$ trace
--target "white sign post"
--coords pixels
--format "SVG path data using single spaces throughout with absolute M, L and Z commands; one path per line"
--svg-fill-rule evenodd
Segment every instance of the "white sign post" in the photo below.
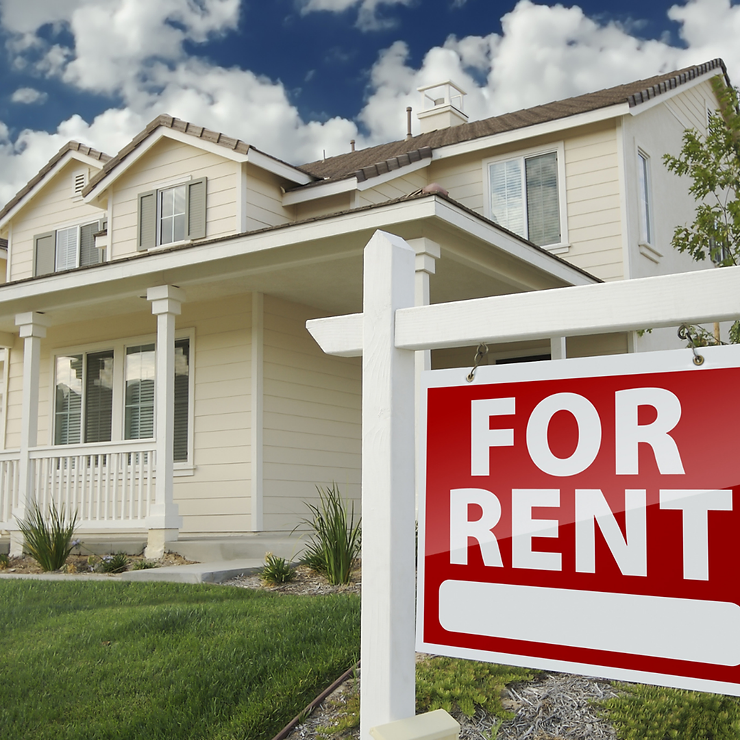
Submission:
M 325 352 L 341 356 L 363 356 L 363 559 L 361 740 L 370 740 L 369 728 L 414 715 L 414 374 L 414 350 L 460 346 L 628 331 L 648 327 L 676 327 L 683 323 L 732 320 L 740 314 L 740 267 L 495 297 L 414 308 L 414 252 L 399 238 L 377 231 L 365 249 L 364 314 L 308 321 L 308 329 Z

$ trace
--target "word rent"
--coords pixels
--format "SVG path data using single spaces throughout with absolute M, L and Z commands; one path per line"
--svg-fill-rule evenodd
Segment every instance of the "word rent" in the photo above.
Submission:
M 516 438 L 514 425 L 506 426 L 507 417 L 515 420 L 517 412 L 516 396 L 470 400 L 470 476 L 490 478 L 492 450 L 525 444 L 528 458 L 539 471 L 555 479 L 566 479 L 588 471 L 601 451 L 604 434 L 600 414 L 592 402 L 578 393 L 562 392 L 545 396 L 530 412 L 522 439 Z M 535 538 L 559 538 L 560 520 L 537 517 L 537 509 L 558 509 L 561 505 L 561 486 L 535 488 L 513 488 L 507 514 L 511 521 L 502 522 L 504 507 L 497 492 L 483 487 L 463 487 L 450 489 L 450 564 L 468 565 L 470 540 L 477 541 L 485 567 L 504 567 L 495 527 L 504 522 L 511 535 L 511 568 L 547 571 L 562 571 L 562 553 L 536 548 Z M 658 387 L 620 389 L 613 394 L 613 442 L 614 476 L 639 476 L 641 461 L 651 453 L 661 477 L 685 475 L 681 451 L 672 433 L 681 419 L 681 400 L 671 391 Z M 596 532 L 598 528 L 623 576 L 648 576 L 647 489 L 636 487 L 624 488 L 624 533 L 601 488 L 597 487 L 576 487 L 574 491 L 575 572 L 596 573 Z M 700 581 L 709 579 L 709 512 L 732 510 L 732 490 L 675 487 L 674 477 L 671 485 L 658 490 L 659 509 L 681 511 L 682 520 L 683 579 Z M 548 433 L 553 417 L 563 411 L 572 416 L 577 426 L 577 441 L 571 454 L 558 456 L 551 450 Z M 654 420 L 639 424 L 640 408 L 650 407 Z M 497 419 L 497 428 L 491 428 L 491 419 Z

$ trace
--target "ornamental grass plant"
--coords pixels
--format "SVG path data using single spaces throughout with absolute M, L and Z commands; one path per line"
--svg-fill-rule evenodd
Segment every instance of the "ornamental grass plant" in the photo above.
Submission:
M 53 571 L 60 570 L 64 565 L 71 552 L 79 543 L 73 539 L 78 517 L 76 512 L 68 519 L 63 505 L 59 510 L 54 503 L 50 505 L 46 516 L 38 504 L 34 502 L 24 520 L 17 520 L 18 526 L 24 538 L 24 548 L 44 571 Z
M 326 577 L 333 586 L 349 582 L 352 570 L 356 563 L 361 551 L 361 518 L 355 522 L 354 501 L 349 512 L 337 486 L 334 482 L 330 487 L 316 486 L 319 496 L 319 504 L 307 504 L 312 518 L 302 520 L 313 532 L 312 538 L 306 548 L 303 558 L 304 563 Z

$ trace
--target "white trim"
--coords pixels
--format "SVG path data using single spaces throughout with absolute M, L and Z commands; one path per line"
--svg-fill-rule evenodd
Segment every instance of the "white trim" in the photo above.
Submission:
M 264 295 L 259 292 L 252 292 L 251 332 L 251 362 L 250 366 L 251 386 L 250 412 L 251 416 L 250 435 L 251 472 L 250 479 L 251 507 L 250 515 L 251 531 L 258 532 L 264 530 L 264 461 L 263 457 L 264 449 L 264 406 L 263 401 L 264 381 Z
M 55 307 L 52 296 L 88 286 L 97 286 L 97 294 L 104 294 L 104 285 L 113 286 L 123 280 L 123 290 L 130 294 L 141 287 L 127 283 L 128 279 L 158 275 L 163 271 L 173 270 L 176 276 L 178 268 L 203 265 L 235 256 L 271 251 L 314 240 L 351 234 L 364 230 L 395 229 L 407 223 L 428 219 L 439 219 L 441 224 L 461 229 L 470 237 L 482 240 L 491 246 L 569 284 L 586 285 L 594 283 L 597 279 L 561 260 L 556 260 L 545 251 L 532 246 L 441 198 L 430 196 L 423 198 L 378 206 L 365 211 L 345 213 L 331 218 L 307 222 L 298 226 L 293 225 L 199 244 L 188 249 L 149 251 L 133 259 L 109 262 L 98 269 L 90 268 L 76 272 L 59 273 L 0 287 L 0 310 L 15 311 L 11 304 L 21 300 L 25 306 L 34 301 L 41 310 L 50 310 Z M 316 260 L 307 258 L 308 264 Z
M 382 184 L 427 167 L 432 163 L 432 157 L 426 157 L 404 167 L 392 170 L 386 173 L 376 176 L 370 178 L 357 184 L 357 189 L 361 191 L 373 188 L 378 185 Z
M 542 248 L 555 253 L 563 253 L 568 251 L 570 247 L 568 236 L 567 211 L 567 198 L 565 164 L 565 150 L 563 140 L 547 146 L 539 147 L 532 147 L 514 152 L 494 156 L 482 160 L 483 196 L 483 210 L 484 216 L 491 220 L 490 166 L 495 163 L 518 160 L 523 161 L 538 156 L 555 152 L 557 156 L 558 190 L 558 198 L 560 226 L 560 242 L 549 245 L 542 245 Z M 524 210 L 525 228 L 527 227 L 525 168 L 522 166 L 522 189 Z M 528 234 L 521 236 L 528 240 Z
M 225 159 L 240 163 L 250 162 L 283 178 L 298 184 L 307 184 L 315 179 L 289 165 L 281 162 L 250 147 L 248 154 L 243 154 L 203 139 L 196 136 L 176 131 L 165 126 L 160 126 L 138 145 L 125 159 L 121 161 L 101 180 L 94 187 L 84 198 L 85 202 L 89 203 L 100 196 L 105 191 L 155 144 L 166 138 L 206 151 Z
M 239 233 L 243 233 L 247 231 L 248 227 L 247 199 L 248 187 L 248 180 L 247 163 L 240 163 L 236 165 L 236 221 Z
M 625 140 L 625 119 L 618 119 L 616 123 L 616 136 L 620 209 L 622 251 L 623 263 L 623 278 L 628 279 L 635 276 L 632 273 L 632 263 L 630 247 L 631 219 L 631 212 L 628 207 L 627 190 L 627 166 Z
M 315 185 L 306 189 L 290 191 L 283 194 L 282 201 L 284 206 L 290 206 L 309 201 L 357 190 L 358 184 L 356 177 L 352 177 L 341 180 L 328 182 L 324 184 Z
M 655 246 L 656 242 L 654 211 L 653 205 L 652 166 L 650 155 L 637 144 L 635 154 L 637 166 L 638 230 L 638 247 L 640 252 L 656 263 L 662 255 Z M 643 199 L 643 188 L 644 190 L 644 202 Z
M 317 179 L 286 163 L 280 161 L 251 147 L 250 146 L 248 157 L 249 162 L 263 169 L 287 180 L 300 185 L 304 185 L 313 182 Z
M 5 283 L 10 282 L 11 278 L 11 274 L 13 235 L 13 226 L 12 222 L 8 225 L 7 246 L 5 274 Z
M 304 190 L 297 190 L 283 193 L 283 206 L 289 206 L 352 191 L 364 191 L 427 167 L 433 162 L 431 157 L 425 158 L 360 182 L 355 176 L 339 180 L 315 185 Z
M 504 145 L 550 134 L 557 133 L 624 115 L 630 111 L 629 104 L 625 102 L 617 105 L 567 117 L 487 136 L 434 149 L 431 158 L 435 160 L 458 156 Z
M 102 169 L 104 162 L 93 158 L 76 151 L 71 150 L 66 152 L 45 176 L 10 210 L 0 222 L 0 230 L 2 230 L 29 201 L 36 196 L 41 189 L 54 177 L 72 160 L 76 160 L 88 165 L 98 170 Z
M 722 68 L 715 68 L 692 80 L 680 84 L 676 87 L 648 100 L 633 106 L 629 111 L 631 115 L 635 116 L 649 110 L 665 101 L 670 99 L 699 85 L 715 76 L 723 76 Z

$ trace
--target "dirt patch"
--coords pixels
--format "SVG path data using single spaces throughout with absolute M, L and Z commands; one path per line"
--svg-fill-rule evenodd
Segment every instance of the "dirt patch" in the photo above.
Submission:
M 272 585 L 264 582 L 259 574 L 241 576 L 225 581 L 223 585 L 255 589 L 261 589 L 279 593 L 305 595 L 323 595 L 337 593 L 352 593 L 360 595 L 361 587 L 361 572 L 358 567 L 352 572 L 350 583 L 332 586 L 325 577 L 303 565 L 298 565 L 295 570 L 295 578 L 290 582 L 278 585 Z
M 59 574 L 80 575 L 101 573 L 99 565 L 104 556 L 90 555 L 70 555 L 67 559 L 65 566 L 55 573 Z M 0 568 L 0 573 L 32 575 L 45 573 L 31 556 L 9 558 L 7 568 Z M 135 565 L 143 560 L 152 563 L 157 567 L 191 564 L 196 561 L 190 561 L 175 553 L 166 553 L 162 558 L 155 560 L 148 560 L 142 555 L 127 555 L 129 561 L 128 570 L 134 569 Z

